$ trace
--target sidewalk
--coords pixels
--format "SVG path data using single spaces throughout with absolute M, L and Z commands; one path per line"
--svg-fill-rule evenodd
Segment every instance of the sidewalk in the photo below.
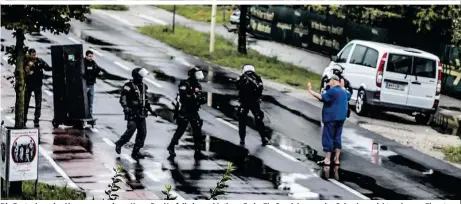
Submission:
M 40 122 L 40 145 L 41 155 L 53 164 L 48 166 L 46 162 L 40 162 L 39 173 L 39 177 L 41 182 L 80 189 L 87 193 L 87 199 L 97 199 L 95 200 L 107 199 L 105 191 L 112 182 L 111 178 L 115 175 L 113 168 L 116 165 L 110 166 L 100 161 L 95 155 L 105 155 L 93 142 L 88 136 L 86 131 L 82 131 L 67 127 L 61 126 L 55 130 L 52 126 L 51 121 L 53 117 L 52 102 L 52 96 L 49 91 L 43 91 L 42 114 Z M 120 196 L 118 200 L 161 200 L 148 190 L 135 188 L 136 184 L 127 182 L 125 178 L 123 182 L 120 186 L 122 188 L 116 193 Z M 2 110 L 9 110 L 14 106 L 15 94 L 12 86 L 3 76 L 12 74 L 6 68 L 2 66 L 2 80 L 1 86 L 2 92 Z M 14 121 L 14 114 L 6 111 L 5 117 Z M 50 173 L 50 167 L 54 169 L 58 174 L 54 180 Z M 33 109 L 29 111 L 29 121 L 27 125 L 31 125 L 30 118 L 33 117 Z M 47 83 L 42 89 L 47 90 Z

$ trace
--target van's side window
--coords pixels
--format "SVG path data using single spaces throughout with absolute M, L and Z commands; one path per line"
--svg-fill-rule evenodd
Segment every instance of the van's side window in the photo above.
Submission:
M 350 62 L 351 64 L 355 64 L 362 65 L 363 60 L 367 49 L 367 47 L 360 45 L 356 45 L 356 46 L 351 57 Z
M 388 59 L 386 71 L 391 72 L 405 74 L 409 73 L 410 69 L 411 71 L 412 61 L 412 57 L 404 55 L 390 54 L 389 57 L 389 61 Z
M 368 48 L 365 55 L 362 65 L 365 66 L 373 68 L 376 68 L 377 66 L 378 55 L 379 55 L 377 50 L 370 48 Z
M 345 48 L 341 54 L 338 59 L 338 62 L 342 62 L 343 63 L 347 62 L 347 59 L 351 50 L 353 46 L 353 44 L 348 45 L 346 48 Z

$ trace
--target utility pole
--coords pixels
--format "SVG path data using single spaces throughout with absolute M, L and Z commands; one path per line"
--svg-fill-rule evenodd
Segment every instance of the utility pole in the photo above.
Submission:
M 174 5 L 173 8 L 173 17 L 172 30 L 173 34 L 175 30 L 175 19 L 176 9 L 176 5 Z
M 217 6 L 215 1 L 212 6 L 211 26 L 210 35 L 210 53 L 214 52 L 215 38 L 215 28 L 216 20 Z

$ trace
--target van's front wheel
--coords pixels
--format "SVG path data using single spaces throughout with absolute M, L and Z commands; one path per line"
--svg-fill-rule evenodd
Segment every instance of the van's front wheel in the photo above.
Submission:
M 364 90 L 360 90 L 358 94 L 356 103 L 355 108 L 357 114 L 361 116 L 365 116 L 367 115 L 368 107 L 366 103 L 366 94 Z
M 428 125 L 428 124 L 430 121 L 432 117 L 431 118 L 431 114 L 417 114 L 415 117 L 416 123 L 422 125 Z

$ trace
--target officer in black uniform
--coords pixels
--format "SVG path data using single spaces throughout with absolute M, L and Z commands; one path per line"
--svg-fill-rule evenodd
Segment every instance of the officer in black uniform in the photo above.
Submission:
M 25 79 L 25 85 L 26 83 L 25 92 L 25 99 L 24 120 L 27 124 L 27 116 L 32 92 L 34 93 L 35 103 L 34 123 L 34 127 L 39 127 L 39 121 L 41 114 L 42 93 L 43 77 L 44 77 L 43 70 L 47 71 L 51 71 L 51 67 L 44 61 L 40 58 L 36 56 L 36 52 L 35 49 L 29 49 L 25 61 L 24 59 Z
M 270 142 L 266 133 L 265 128 L 263 121 L 264 115 L 260 107 L 261 100 L 263 89 L 264 89 L 262 79 L 255 72 L 255 67 L 252 65 L 244 65 L 243 68 L 242 74 L 236 81 L 236 86 L 239 91 L 239 100 L 240 104 L 239 111 L 239 133 L 241 141 L 240 142 L 241 145 L 245 145 L 246 130 L 246 126 L 248 114 L 250 109 L 255 119 L 256 127 L 260 135 L 263 147 Z
M 179 140 L 186 130 L 189 123 L 190 123 L 192 129 L 194 141 L 194 146 L 195 152 L 194 156 L 197 160 L 203 157 L 200 147 L 202 137 L 201 130 L 203 123 L 198 113 L 201 105 L 206 103 L 206 99 L 203 95 L 201 86 L 198 80 L 202 80 L 204 77 L 202 72 L 199 67 L 194 67 L 188 71 L 188 79 L 180 82 L 179 87 L 179 92 L 176 98 L 175 109 L 175 118 L 177 122 L 178 126 L 169 145 L 167 149 L 170 155 L 170 158 L 174 158 L 176 155 L 174 149 L 175 145 L 177 145 Z
M 344 82 L 344 87 L 352 96 L 353 92 L 353 88 L 351 86 L 349 81 L 344 77 L 343 72 L 343 68 L 341 67 L 333 67 L 332 71 L 331 72 L 332 75 L 336 75 L 340 79 L 341 83 Z M 324 90 L 323 90 L 324 92 L 331 88 L 330 87 L 327 83 Z M 350 116 L 350 111 L 349 107 L 347 113 L 347 118 L 351 117 Z
M 129 141 L 133 135 L 136 130 L 137 130 L 136 138 L 133 150 L 131 156 L 136 159 L 144 158 L 144 155 L 140 154 L 140 150 L 144 145 L 145 140 L 147 132 L 146 127 L 146 117 L 148 116 L 148 112 L 152 112 L 152 115 L 157 116 L 151 107 L 147 99 L 146 95 L 148 87 L 142 82 L 143 78 L 148 75 L 148 71 L 143 68 L 135 68 L 132 72 L 133 81 L 132 79 L 124 85 L 122 90 L 120 99 L 120 103 L 123 108 L 123 111 L 125 115 L 125 120 L 127 120 L 127 129 L 125 132 L 115 144 L 116 144 L 115 150 L 117 154 L 121 154 L 121 147 Z

